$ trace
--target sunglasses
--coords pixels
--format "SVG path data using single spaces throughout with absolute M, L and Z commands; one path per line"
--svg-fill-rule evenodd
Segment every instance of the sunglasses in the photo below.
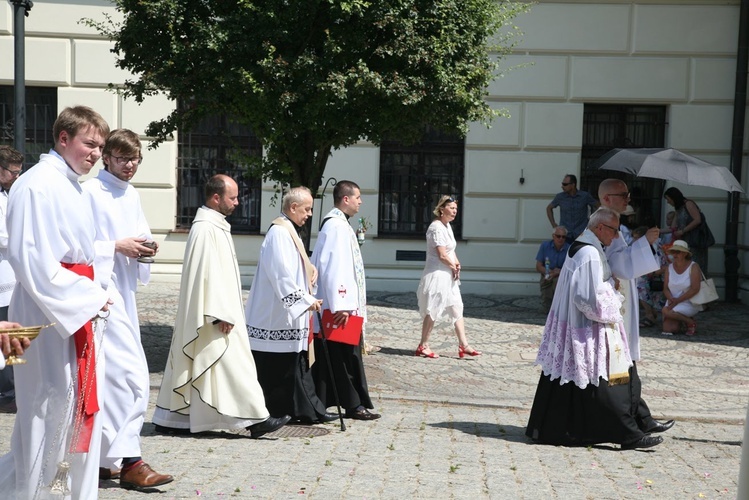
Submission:
M 561 235 L 553 234 L 552 236 L 555 238 L 562 239 L 567 237 L 565 235 Z
M 563 186 L 567 186 L 572 184 L 574 183 L 566 183 L 562 182 L 561 185 Z

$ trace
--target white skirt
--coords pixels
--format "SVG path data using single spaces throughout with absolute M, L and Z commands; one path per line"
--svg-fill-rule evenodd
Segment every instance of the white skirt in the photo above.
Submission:
M 463 317 L 463 304 L 458 280 L 454 280 L 450 272 L 435 270 L 422 276 L 417 292 L 419 311 L 422 319 L 428 315 L 436 322 L 445 317 L 449 318 L 453 324 Z

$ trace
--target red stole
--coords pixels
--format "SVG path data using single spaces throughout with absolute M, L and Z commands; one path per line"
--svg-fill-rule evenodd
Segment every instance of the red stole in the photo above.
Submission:
M 71 442 L 71 452 L 88 453 L 93 430 L 94 418 L 95 413 L 99 411 L 97 392 L 95 346 L 92 322 L 88 321 L 74 334 L 77 362 L 77 391 L 80 401 L 76 406 L 74 414 L 73 442 Z M 77 274 L 93 280 L 94 276 L 93 265 L 61 263 L 63 267 Z

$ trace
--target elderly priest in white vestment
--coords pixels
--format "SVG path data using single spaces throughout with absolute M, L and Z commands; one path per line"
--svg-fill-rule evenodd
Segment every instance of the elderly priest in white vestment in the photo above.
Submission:
M 613 279 L 603 249 L 619 236 L 619 216 L 614 210 L 603 208 L 591 215 L 587 228 L 572 244 L 562 269 L 536 360 L 542 371 L 525 435 L 540 443 L 569 446 L 584 446 L 607 442 L 620 444 L 623 449 L 648 448 L 663 442 L 661 437 L 647 434 L 640 430 L 635 419 L 636 404 L 631 395 L 631 360 L 621 312 L 623 296 L 616 291 L 617 282 Z
M 263 391 L 257 380 L 256 368 L 251 351 L 246 327 L 239 269 L 229 224 L 225 219 L 238 206 L 238 188 L 236 182 L 226 175 L 216 175 L 207 181 L 205 205 L 199 208 L 189 234 L 185 251 L 177 316 L 168 358 L 153 419 L 157 432 L 170 433 L 199 432 L 218 429 L 236 430 L 248 427 L 253 438 L 258 438 L 283 426 L 290 420 L 290 416 L 271 417 L 265 405 Z
M 110 293 L 104 289 L 112 273 L 114 245 L 94 241 L 95 230 L 90 207 L 83 200 L 79 178 L 90 171 L 100 158 L 109 129 L 105 120 L 90 107 L 76 106 L 62 111 L 53 125 L 54 147 L 13 184 L 8 203 L 8 258 L 17 279 L 9 310 L 9 320 L 28 326 L 55 324 L 41 331 L 24 356 L 27 363 L 15 373 L 17 415 L 11 442 L 11 452 L 0 459 L 0 490 L 4 499 L 47 498 L 53 492 L 60 498 L 97 499 L 101 427 L 99 408 L 105 395 L 103 377 L 104 357 L 100 351 L 104 322 L 98 318 L 110 306 Z
M 262 244 L 256 272 L 246 305 L 246 317 L 251 347 L 258 371 L 258 379 L 263 389 L 267 408 L 272 416 L 288 414 L 295 420 L 305 423 L 315 423 L 335 420 L 337 416 L 326 412 L 326 407 L 316 394 L 308 357 L 311 313 L 320 310 L 320 302 L 310 292 L 317 278 L 317 272 L 310 262 L 296 228 L 302 226 L 312 213 L 313 199 L 309 189 L 305 187 L 296 187 L 289 190 L 282 199 L 282 215 L 274 220 Z

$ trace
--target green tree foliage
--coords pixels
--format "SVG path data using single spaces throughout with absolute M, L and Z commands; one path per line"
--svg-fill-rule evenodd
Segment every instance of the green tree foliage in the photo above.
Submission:
M 509 22 L 527 5 L 487 0 L 114 0 L 123 21 L 87 22 L 114 41 L 119 66 L 138 77 L 125 83 L 122 92 L 141 103 L 146 96 L 159 92 L 189 105 L 150 125 L 146 133 L 160 143 L 178 128 L 187 127 L 209 113 L 229 113 L 239 122 L 250 126 L 264 145 L 266 155 L 255 172 L 283 184 L 306 185 L 316 192 L 331 152 L 363 139 L 379 144 L 383 139 L 396 138 L 405 142 L 418 140 L 426 124 L 443 130 L 465 132 L 469 121 L 489 123 L 496 114 L 485 101 L 487 84 L 497 75 L 499 59 L 510 50 L 514 31 Z

